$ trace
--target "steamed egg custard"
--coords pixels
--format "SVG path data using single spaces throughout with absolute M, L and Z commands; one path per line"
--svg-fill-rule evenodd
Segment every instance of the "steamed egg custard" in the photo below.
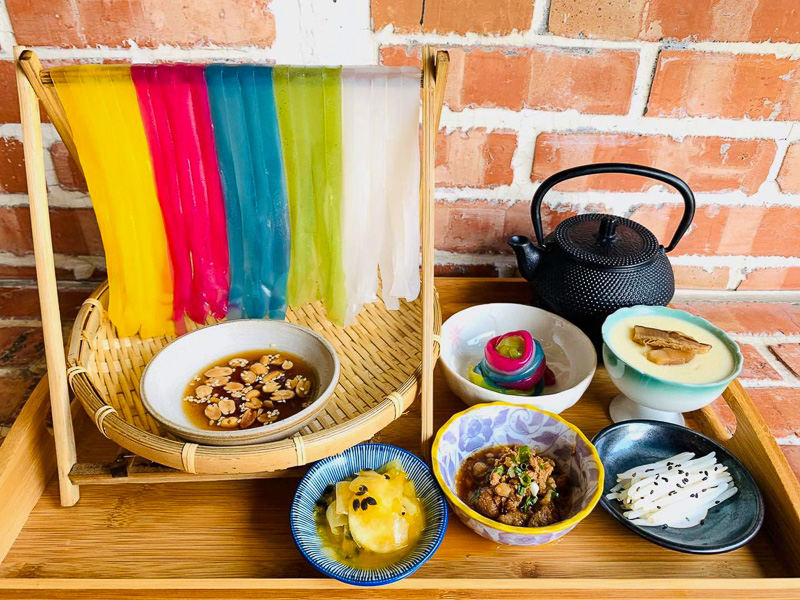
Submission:
M 362 470 L 356 476 L 329 486 L 316 505 L 316 523 L 325 554 L 332 558 L 350 566 L 363 569 L 378 569 L 394 564 L 412 551 L 425 526 L 424 508 L 416 494 L 414 485 L 404 471 L 399 461 L 392 461 L 377 470 Z
M 690 384 L 702 384 L 720 381 L 728 377 L 733 371 L 735 366 L 734 357 L 722 339 L 713 333 L 695 324 L 678 318 L 661 315 L 639 315 L 620 320 L 611 330 L 606 341 L 613 351 L 626 363 L 644 373 L 666 380 Z M 662 339 L 663 343 L 658 342 L 659 335 Z

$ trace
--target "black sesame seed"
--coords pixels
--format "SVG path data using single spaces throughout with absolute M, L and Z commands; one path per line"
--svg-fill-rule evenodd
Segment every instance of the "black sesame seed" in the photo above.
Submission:
M 668 525 L 664 524 L 662 525 L 662 529 L 667 529 L 668 527 Z
M 673 495 L 677 494 L 677 491 L 673 490 L 671 491 L 670 491 L 668 495 Z
M 634 478 L 636 477 L 636 473 L 634 472 L 632 475 L 633 479 Z
M 359 487 L 359 491 L 361 492 L 365 492 L 369 489 L 364 485 L 360 485 Z
M 359 491 L 354 495 L 359 496 L 361 496 L 367 493 L 366 491 Z
M 656 506 L 657 509 L 661 509 L 661 506 L 657 505 Z
M 353 510 L 356 511 L 358 510 L 360 502 L 356 499 L 354 499 L 353 502 Z
M 668 471 L 673 469 L 673 466 L 668 466 Z
M 366 511 L 369 505 L 368 499 L 370 498 L 366 498 L 362 500 L 361 501 L 361 509 Z
M 721 501 L 717 500 L 713 503 L 716 505 L 718 505 L 720 502 Z
M 707 475 L 706 477 L 704 477 L 700 480 L 702 481 L 706 481 L 708 479 Z
M 390 479 L 389 475 L 385 474 L 384 475 L 385 479 L 389 480 Z
M 651 469 L 646 469 L 645 472 L 651 472 L 655 469 L 649 468 Z
M 366 501 L 368 505 L 372 505 L 373 506 L 377 505 L 377 503 L 376 499 L 372 497 L 369 497 L 364 500 Z M 362 503 L 363 505 L 363 500 Z
M 705 520 L 704 519 L 700 521 L 700 525 L 704 525 Z

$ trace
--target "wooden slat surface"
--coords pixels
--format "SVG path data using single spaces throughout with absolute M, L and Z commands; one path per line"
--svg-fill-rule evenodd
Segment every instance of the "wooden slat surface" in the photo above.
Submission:
M 289 532 L 288 509 L 297 481 L 288 479 L 127 486 L 85 486 L 79 504 L 69 509 L 59 507 L 58 486 L 51 482 L 0 568 L 0 578 L 36 578 L 43 586 L 67 589 L 55 579 L 48 585 L 43 578 L 317 578 L 321 577 L 300 557 Z M 721 579 L 774 578 L 791 575 L 765 534 L 760 534 L 751 544 L 732 553 L 714 556 L 691 556 L 670 551 L 648 543 L 617 523 L 600 506 L 582 523 L 558 543 L 538 549 L 505 548 L 477 536 L 452 517 L 445 540 L 436 555 L 410 580 L 451 578 L 504 580 L 548 578 L 543 587 L 557 593 L 559 578 Z M 470 305 L 490 301 L 528 301 L 527 287 L 522 283 L 447 279 L 437 281 L 445 317 Z M 590 436 L 609 423 L 606 406 L 617 390 L 601 371 L 581 401 L 563 415 Z M 381 441 L 401 445 L 419 453 L 419 414 L 416 402 L 409 413 L 381 432 Z M 434 422 L 436 427 L 465 406 L 450 393 L 437 369 Z M 81 460 L 112 460 L 118 450 L 94 431 L 78 443 Z M 730 582 L 709 582 L 704 598 L 734 597 Z M 791 597 L 745 581 L 740 582 L 752 597 Z M 672 597 L 676 581 L 660 587 L 642 583 L 648 590 L 647 598 Z M 408 597 L 436 597 L 425 590 L 433 586 L 407 582 Z M 576 592 L 584 584 L 563 582 L 572 597 L 598 597 Z M 773 588 L 789 586 L 795 582 L 774 580 Z M 180 597 L 180 593 L 166 592 L 156 597 Z M 616 591 L 602 594 L 607 598 L 622 597 Z M 308 585 L 336 589 L 323 582 Z M 474 597 L 496 597 L 484 593 Z
M 19 103 L 31 224 L 46 360 L 51 371 L 48 376 L 49 394 L 57 458 L 57 471 L 60 482 L 61 502 L 64 506 L 73 506 L 80 497 L 79 488 L 70 481 L 69 472 L 76 461 L 75 437 L 71 415 L 62 326 L 58 295 L 45 170 L 39 101 L 35 91 L 23 69 L 23 65 L 31 66 L 30 61 L 19 61 L 20 56 L 27 52 L 24 47 L 14 46 L 14 55 L 18 59 L 15 69 Z

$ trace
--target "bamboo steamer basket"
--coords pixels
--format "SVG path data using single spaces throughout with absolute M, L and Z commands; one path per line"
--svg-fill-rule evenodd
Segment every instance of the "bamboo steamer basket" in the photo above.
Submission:
M 399 417 L 416 398 L 421 372 L 422 303 L 419 299 L 411 303 L 401 301 L 401 310 L 390 311 L 380 302 L 366 305 L 353 325 L 342 329 L 328 321 L 320 302 L 287 312 L 287 320 L 308 327 L 324 337 L 334 346 L 341 362 L 341 376 L 332 400 L 321 415 L 297 434 L 287 439 L 254 445 L 221 447 L 184 442 L 162 430 L 142 404 L 139 394 L 140 379 L 145 366 L 174 336 L 142 339 L 137 336 L 119 338 L 107 315 L 108 287 L 106 282 L 83 303 L 72 332 L 67 355 L 69 385 L 100 431 L 128 451 L 158 463 L 192 473 L 213 474 L 243 474 L 268 472 L 299 466 L 330 456 L 371 437 Z M 433 314 L 435 336 L 441 332 L 441 311 L 437 294 Z M 189 323 L 189 330 L 197 329 L 196 325 Z

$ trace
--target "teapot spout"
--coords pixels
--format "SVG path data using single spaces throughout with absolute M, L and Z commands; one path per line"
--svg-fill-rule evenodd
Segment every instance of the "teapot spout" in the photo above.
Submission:
M 533 245 L 531 241 L 527 236 L 515 235 L 508 238 L 508 243 L 514 251 L 517 259 L 519 271 L 526 280 L 532 281 L 541 258 L 541 251 Z

